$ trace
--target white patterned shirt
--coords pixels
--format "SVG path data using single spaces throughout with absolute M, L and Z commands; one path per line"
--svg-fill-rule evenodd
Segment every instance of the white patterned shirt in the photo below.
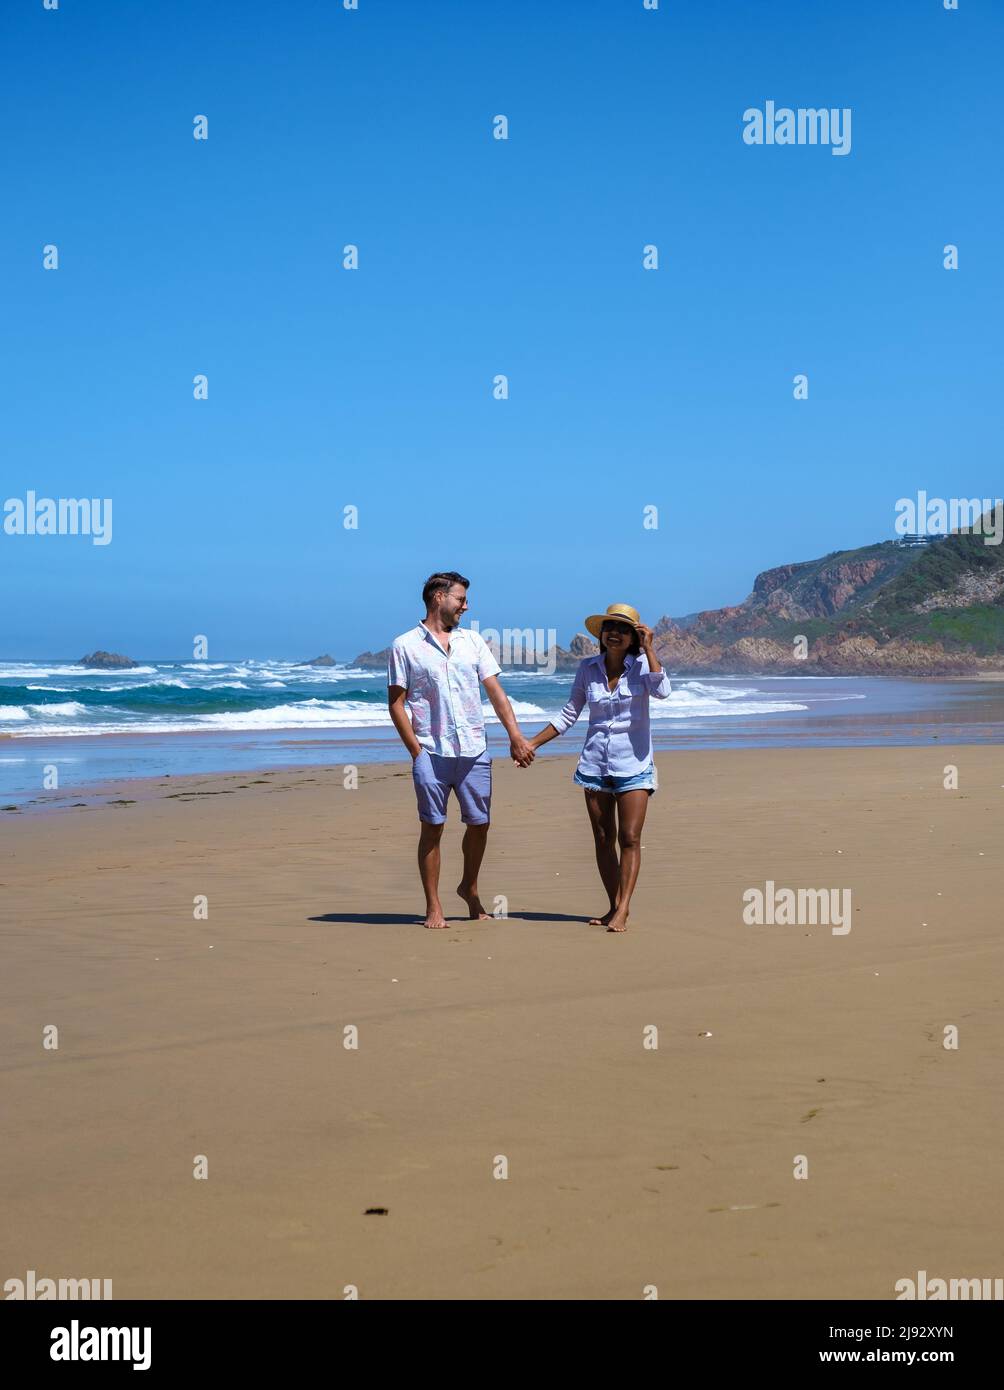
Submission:
M 418 742 L 429 751 L 445 757 L 478 757 L 487 747 L 480 687 L 480 682 L 499 673 L 501 669 L 481 635 L 469 629 L 455 628 L 450 634 L 450 649 L 448 654 L 422 622 L 394 640 L 388 658 L 388 685 L 406 689 L 405 702 Z

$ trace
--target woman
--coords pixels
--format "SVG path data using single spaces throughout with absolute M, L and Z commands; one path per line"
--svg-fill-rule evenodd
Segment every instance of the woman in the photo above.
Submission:
M 665 700 L 671 693 L 671 685 L 654 652 L 652 631 L 640 622 L 638 611 L 626 604 L 612 604 L 604 614 L 587 617 L 585 628 L 599 640 L 600 653 L 580 662 L 569 700 L 557 718 L 529 742 L 535 750 L 573 726 L 588 701 L 590 726 L 573 780 L 585 789 L 585 801 L 595 842 L 596 861 L 611 906 L 606 914 L 590 920 L 590 925 L 605 925 L 610 932 L 624 932 L 640 865 L 641 835 L 649 799 L 656 786 L 650 727 L 649 696 Z

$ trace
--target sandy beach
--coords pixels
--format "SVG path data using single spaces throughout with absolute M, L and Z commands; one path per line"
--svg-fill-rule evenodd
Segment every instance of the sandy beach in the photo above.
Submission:
M 358 790 L 345 790 L 341 766 L 130 783 L 100 790 L 81 807 L 4 814 L 0 880 L 4 902 L 2 1240 L 1 1276 L 112 1278 L 115 1298 L 342 1298 L 350 1285 L 365 1299 L 640 1299 L 649 1285 L 663 1298 L 895 1298 L 895 1281 L 918 1274 L 983 1277 L 1004 1274 L 997 1154 L 1004 1142 L 1001 898 L 1004 748 L 936 745 L 929 748 L 733 750 L 662 753 L 630 931 L 618 938 L 584 922 L 603 905 L 572 758 L 542 759 L 526 772 L 496 760 L 493 832 L 480 886 L 487 905 L 504 894 L 509 918 L 475 925 L 458 917 L 443 933 L 420 929 L 411 771 L 403 764 L 360 766 Z M 853 927 L 744 925 L 743 892 L 764 884 L 852 890 Z M 460 829 L 454 805 L 444 843 L 444 887 L 458 881 Z M 943 788 L 945 765 L 958 765 L 959 790 Z M 43 1048 L 45 1026 L 58 1027 L 58 1050 Z M 946 1025 L 959 1028 L 958 1050 L 943 1047 Z M 797 1155 L 808 1160 L 808 1179 L 793 1177 Z M 208 898 L 208 920 L 194 917 L 197 896 Z M 344 1047 L 346 1027 L 358 1028 L 358 1049 Z M 192 1178 L 200 1154 L 209 1179 Z

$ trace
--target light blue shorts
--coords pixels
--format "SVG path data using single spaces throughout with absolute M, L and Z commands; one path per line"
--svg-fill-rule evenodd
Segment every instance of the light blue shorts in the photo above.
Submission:
M 581 774 L 577 768 L 573 776 L 573 781 L 588 790 L 614 794 L 637 790 L 647 790 L 650 796 L 655 792 L 654 764 L 650 764 L 639 773 L 629 776 L 609 776 L 599 777 Z
M 413 762 L 413 781 L 416 792 L 420 821 L 432 824 L 445 823 L 447 803 L 451 790 L 455 792 L 460 807 L 462 824 L 482 825 L 490 823 L 491 794 L 492 788 L 491 759 L 486 749 L 479 757 L 445 757 L 424 749 Z

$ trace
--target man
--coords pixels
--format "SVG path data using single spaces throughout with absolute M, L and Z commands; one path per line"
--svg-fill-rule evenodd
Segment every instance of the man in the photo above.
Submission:
M 500 667 L 481 635 L 458 626 L 467 606 L 468 579 L 453 571 L 432 574 L 423 588 L 426 618 L 394 641 L 388 659 L 388 701 L 391 718 L 412 759 L 421 828 L 418 851 L 419 870 L 426 899 L 425 928 L 440 929 L 448 927 L 439 897 L 440 844 L 450 790 L 455 791 L 466 830 L 463 840 L 463 878 L 456 891 L 467 904 L 471 920 L 488 919 L 478 894 L 478 874 L 485 850 L 490 819 L 491 761 L 488 756 L 479 681 L 510 738 L 510 754 L 521 768 L 529 765 L 535 754 L 520 730 L 508 699 L 497 678 Z

